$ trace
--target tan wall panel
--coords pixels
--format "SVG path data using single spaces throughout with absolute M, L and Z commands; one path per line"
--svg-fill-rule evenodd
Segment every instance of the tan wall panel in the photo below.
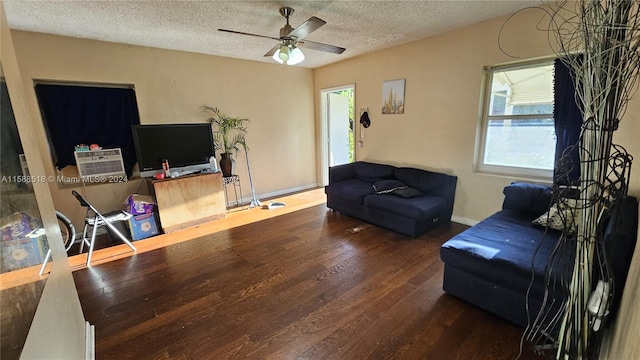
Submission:
M 313 108 L 313 74 L 309 69 L 210 56 L 199 54 L 150 48 L 17 31 L 13 31 L 18 59 L 22 65 L 24 82 L 29 83 L 32 79 L 131 84 L 135 85 L 141 124 L 205 122 L 208 116 L 199 109 L 200 105 L 216 106 L 229 116 L 250 118 L 247 140 L 250 147 L 250 160 L 255 188 L 257 195 L 316 185 L 314 113 Z M 119 206 L 118 200 L 137 189 L 140 180 L 131 183 L 88 186 L 79 190 L 102 211 L 113 210 Z M 59 189 L 58 184 L 50 184 L 56 208 L 70 215 L 77 227 L 81 226 L 84 213 L 70 193 L 70 188 Z M 245 198 L 249 197 L 250 191 L 245 155 L 242 151 L 237 158 L 237 172 L 241 179 Z M 50 163 L 43 127 L 36 128 L 45 165 Z M 32 90 L 29 97 L 30 106 L 37 107 L 35 95 Z M 48 165 L 47 174 L 55 175 L 53 165 Z
M 356 156 L 358 160 L 378 161 L 398 165 L 407 165 L 442 171 L 459 177 L 454 212 L 458 218 L 479 221 L 500 209 L 503 199 L 502 188 L 517 178 L 477 173 L 473 171 L 476 130 L 478 124 L 482 75 L 482 67 L 516 60 L 501 52 L 498 46 L 500 30 L 505 21 L 504 17 L 413 43 L 355 58 L 315 70 L 315 91 L 350 83 L 356 83 L 355 105 L 358 117 L 360 108 L 369 108 L 372 125 L 365 132 L 363 148 L 357 149 Z M 535 29 L 542 17 L 538 10 L 526 11 L 508 22 L 500 38 L 503 48 L 513 55 L 522 59 L 552 56 L 546 33 Z M 405 113 L 401 115 L 382 115 L 382 83 L 386 80 L 406 78 L 405 101 Z M 640 143 L 632 139 L 639 134 L 639 99 L 634 99 L 615 137 L 616 142 L 626 147 L 631 154 L 640 154 Z M 640 172 L 633 172 L 631 184 L 633 194 L 640 194 Z M 356 137 L 360 139 L 361 129 L 358 125 Z M 315 108 L 319 119 L 319 108 Z
M 369 107 L 372 126 L 365 130 L 364 147 L 355 153 L 358 160 L 378 161 L 398 165 L 407 165 L 442 171 L 459 176 L 453 217 L 468 222 L 479 221 L 499 210 L 503 201 L 502 188 L 517 178 L 475 173 L 473 169 L 475 137 L 479 116 L 482 67 L 517 60 L 502 52 L 498 46 L 499 38 L 503 49 L 511 55 L 524 59 L 553 55 L 545 32 L 537 30 L 542 15 L 538 9 L 521 12 L 507 24 L 501 34 L 500 29 L 506 21 L 505 17 L 484 22 L 473 26 L 398 47 L 381 51 L 317 69 L 314 74 L 316 91 L 348 83 L 356 83 L 356 109 Z M 638 276 L 640 265 L 637 248 L 625 293 L 616 330 L 611 340 L 611 348 L 602 352 L 611 354 L 610 359 L 635 359 L 640 353 L 640 346 L 636 340 L 640 331 L 640 314 L 637 310 Z M 630 104 L 618 130 L 614 136 L 614 142 L 623 146 L 637 159 L 640 155 L 640 99 L 637 95 Z M 406 78 L 405 115 L 381 115 L 383 80 Z M 640 171 L 631 171 L 630 194 L 640 197 Z M 321 110 L 316 105 L 317 119 Z

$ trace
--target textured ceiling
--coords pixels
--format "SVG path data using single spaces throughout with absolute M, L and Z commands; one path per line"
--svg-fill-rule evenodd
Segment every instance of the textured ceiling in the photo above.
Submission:
M 314 15 L 328 23 L 309 35 L 306 39 L 347 48 L 343 54 L 339 55 L 302 48 L 306 56 L 306 60 L 297 66 L 315 68 L 366 53 L 398 45 L 480 22 L 487 19 L 511 13 L 526 7 L 540 5 L 541 0 L 514 0 L 436 1 L 432 0 L 414 1 L 189 1 L 182 0 L 163 1 L 63 1 L 3 0 L 10 29 L 14 29 L 168 49 L 178 50 L 273 63 L 273 59 L 262 56 L 276 44 L 275 40 L 218 32 L 217 28 L 222 28 L 263 35 L 279 37 L 279 29 L 286 23 L 277 10 L 284 5 L 296 9 L 289 21 L 294 28 Z

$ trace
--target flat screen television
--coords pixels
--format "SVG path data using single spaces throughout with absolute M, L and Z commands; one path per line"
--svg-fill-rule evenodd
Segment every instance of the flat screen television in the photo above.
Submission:
M 209 169 L 209 158 L 214 155 L 214 146 L 212 129 L 210 123 L 185 123 L 178 124 L 133 125 L 132 130 L 139 169 L 141 177 L 150 177 L 163 171 L 162 164 L 164 159 L 168 160 L 171 172 L 178 171 L 196 171 Z

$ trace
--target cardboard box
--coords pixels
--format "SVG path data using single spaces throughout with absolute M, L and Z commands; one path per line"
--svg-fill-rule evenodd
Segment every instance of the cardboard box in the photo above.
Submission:
M 40 236 L 36 237 L 30 237 L 18 239 L 7 240 L 0 242 L 0 248 L 1 258 L 0 269 L 2 273 L 20 269 L 27 267 L 41 264 L 46 254 L 48 247 L 45 236 Z
M 133 240 L 139 240 L 154 236 L 158 234 L 158 229 L 154 214 L 150 213 L 131 217 L 129 220 L 129 226 L 131 234 Z
M 25 239 L 29 233 L 38 228 L 41 227 L 41 223 L 39 219 L 30 215 L 25 212 L 17 212 L 0 219 L 0 240 L 4 241 L 15 240 Z
M 125 211 L 133 215 L 137 215 L 148 214 L 153 213 L 153 211 L 155 204 L 153 197 L 146 195 L 130 194 L 124 201 L 124 211 Z

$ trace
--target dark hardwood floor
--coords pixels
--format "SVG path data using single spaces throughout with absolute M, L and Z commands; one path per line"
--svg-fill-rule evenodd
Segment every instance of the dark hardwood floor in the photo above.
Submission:
M 40 299 L 45 285 L 45 280 L 38 281 L 0 291 L 0 359 L 6 360 L 15 359 L 19 359 Z
M 289 214 L 228 230 L 73 273 L 86 319 L 95 326 L 97 359 L 363 359 L 515 359 L 519 352 L 521 329 L 442 291 L 442 264 L 439 257 L 439 248 L 442 243 L 467 227 L 455 223 L 413 239 L 362 222 L 327 209 L 324 204 Z M 521 359 L 540 359 L 525 346 Z

